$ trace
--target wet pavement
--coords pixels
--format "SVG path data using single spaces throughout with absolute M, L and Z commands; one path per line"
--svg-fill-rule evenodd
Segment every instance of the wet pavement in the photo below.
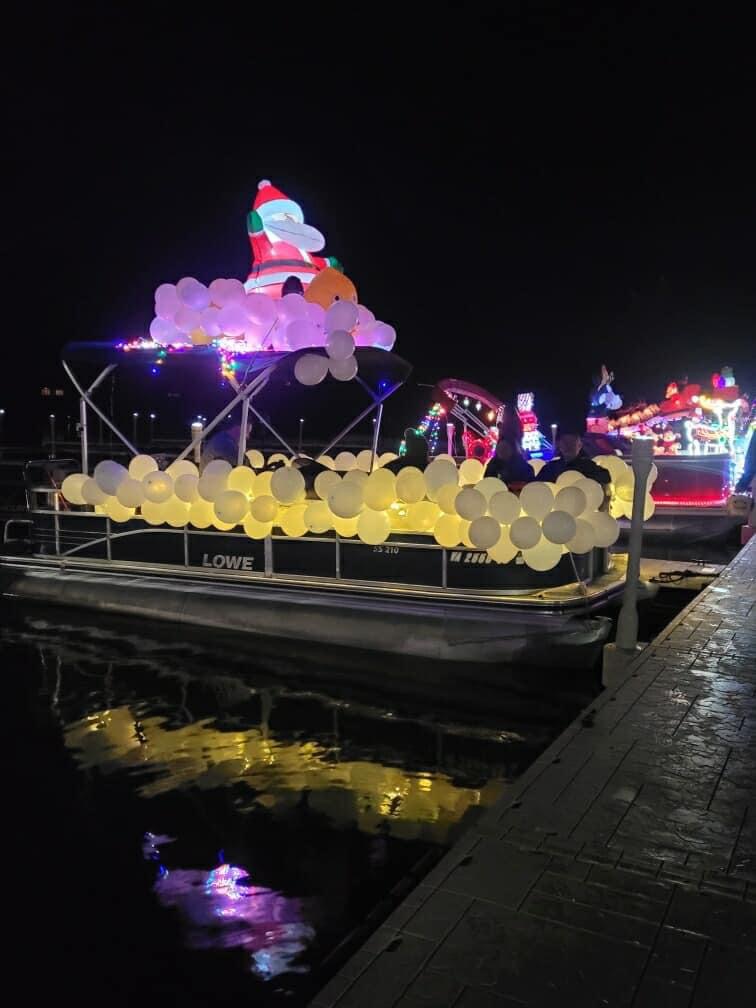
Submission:
M 444 858 L 313 1001 L 313 1008 L 495 1008 L 511 1005 L 660 1006 L 700 1008 L 751 1003 L 756 982 L 756 541 L 752 541 L 709 588 L 696 598 L 639 657 L 622 686 L 603 693 Z

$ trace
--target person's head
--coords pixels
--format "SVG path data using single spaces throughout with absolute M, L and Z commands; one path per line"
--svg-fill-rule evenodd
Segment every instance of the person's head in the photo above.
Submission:
M 557 441 L 557 446 L 560 457 L 569 462 L 575 459 L 580 453 L 582 449 L 582 441 L 580 435 L 566 432 L 560 434 Z
M 506 436 L 500 436 L 497 442 L 495 452 L 497 458 L 505 462 L 510 460 L 518 454 L 519 454 L 516 442 L 513 438 Z

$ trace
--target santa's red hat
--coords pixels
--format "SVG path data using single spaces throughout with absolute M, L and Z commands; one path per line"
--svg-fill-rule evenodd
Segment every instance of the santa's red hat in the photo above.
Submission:
M 278 212 L 291 213 L 301 217 L 301 208 L 284 193 L 277 188 L 268 180 L 263 180 L 258 183 L 258 190 L 253 205 L 253 210 L 260 212 L 264 215 Z

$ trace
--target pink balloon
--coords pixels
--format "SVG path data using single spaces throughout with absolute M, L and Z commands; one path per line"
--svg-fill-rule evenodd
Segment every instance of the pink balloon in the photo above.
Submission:
M 262 348 L 263 340 L 265 336 L 265 332 L 258 327 L 248 323 L 248 328 L 246 328 L 242 337 L 243 349 L 248 352 L 258 351 Z
M 194 278 L 190 277 L 184 277 L 176 284 L 176 292 L 182 304 L 196 311 L 202 311 L 210 305 L 210 294 L 208 290 L 204 285 Z
M 306 317 L 314 324 L 322 328 L 324 326 L 325 310 L 319 303 L 314 302 L 312 303 L 308 303 L 306 309 Z
M 251 293 L 246 295 L 243 307 L 248 318 L 254 323 L 261 326 L 271 326 L 275 320 L 277 313 L 276 304 L 271 298 L 266 295 L 257 293 Z
M 358 325 L 362 327 L 369 327 L 376 321 L 375 316 L 369 309 L 362 305 L 358 305 Z
M 218 321 L 219 309 L 211 306 L 205 309 L 201 314 L 202 320 L 201 325 L 208 336 L 212 339 L 216 338 L 220 335 L 221 331 Z
M 176 287 L 172 284 L 162 284 L 156 289 L 155 296 L 155 313 L 159 317 L 172 322 L 176 313 L 182 306 L 176 291 Z
M 396 338 L 396 333 L 392 326 L 379 321 L 371 331 L 370 336 L 371 336 L 372 346 L 382 348 L 386 350 L 391 350 L 394 345 Z
M 149 330 L 150 336 L 156 343 L 164 345 L 170 343 L 170 338 L 172 334 L 176 332 L 175 326 L 171 323 L 161 318 L 157 317 L 151 322 Z
M 377 323 L 373 323 L 365 326 L 358 325 L 353 332 L 353 338 L 356 346 L 361 347 L 369 347 L 373 346 L 373 339 L 375 330 Z
M 278 304 L 278 317 L 281 322 L 289 323 L 306 317 L 307 304 L 302 296 L 298 294 L 287 294 L 282 298 Z
M 322 346 L 322 335 L 312 323 L 306 319 L 297 319 L 287 325 L 286 332 L 286 338 L 289 346 L 292 350 L 296 350 L 321 344 Z
M 217 323 L 221 332 L 229 336 L 236 337 L 240 337 L 249 325 L 249 320 L 240 305 L 232 303 L 224 307 L 218 312 Z
M 246 293 L 243 285 L 238 279 L 217 279 L 210 284 L 209 291 L 212 303 L 219 307 L 225 307 L 234 304 L 243 304 L 246 297 Z
M 175 320 L 176 328 L 183 332 L 188 333 L 201 326 L 202 322 L 202 317 L 200 313 L 182 305 L 176 313 Z

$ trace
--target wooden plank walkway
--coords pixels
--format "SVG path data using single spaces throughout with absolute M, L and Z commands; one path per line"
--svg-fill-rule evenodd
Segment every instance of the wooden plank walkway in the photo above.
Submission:
M 314 999 L 313 1008 L 502 1008 L 513 1005 L 702 1008 L 754 1003 L 756 987 L 756 540 L 752 540 L 719 577 L 639 656 L 622 687 L 604 692 L 553 744 L 472 831 L 468 833 Z

